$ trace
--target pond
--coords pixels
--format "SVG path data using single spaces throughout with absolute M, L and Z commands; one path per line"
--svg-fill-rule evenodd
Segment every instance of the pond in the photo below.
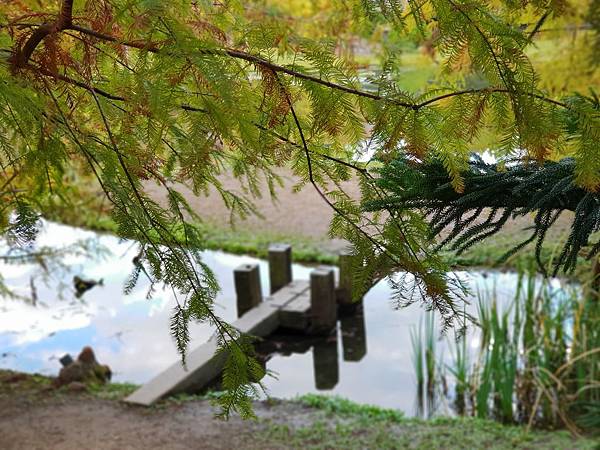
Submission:
M 0 271 L 5 283 L 17 293 L 30 297 L 35 292 L 35 302 L 8 298 L 0 299 L 0 367 L 26 372 L 56 375 L 60 368 L 59 358 L 68 353 L 74 356 L 87 344 L 93 347 L 100 362 L 109 365 L 113 371 L 113 381 L 144 383 L 180 358 L 169 332 L 169 318 L 175 301 L 169 289 L 158 289 L 153 299 L 146 299 L 147 284 L 142 281 L 130 295 L 123 295 L 123 286 L 133 266 L 132 259 L 138 252 L 137 246 L 114 237 L 52 223 L 45 223 L 35 245 L 56 248 L 84 240 L 94 243 L 93 248 L 105 248 L 110 254 L 98 250 L 94 258 L 75 255 L 65 257 L 63 270 L 52 271 L 50 279 L 42 283 L 38 266 L 23 264 L 1 264 Z M 336 336 L 311 342 L 297 342 L 293 351 L 276 337 L 270 343 L 272 352 L 266 366 L 276 377 L 266 377 L 265 382 L 270 396 L 290 398 L 307 393 L 335 394 L 359 402 L 400 409 L 409 415 L 415 414 L 415 384 L 410 333 L 424 313 L 418 304 L 396 311 L 390 301 L 390 288 L 384 280 L 372 288 L 364 300 L 363 314 L 343 319 L 338 324 Z M 269 291 L 268 268 L 265 261 L 246 256 L 238 256 L 216 251 L 206 251 L 203 258 L 216 274 L 221 286 L 215 310 L 224 320 L 233 321 L 236 317 L 233 271 L 239 264 L 259 263 L 264 295 Z M 474 271 L 457 273 L 474 291 L 495 289 L 498 299 L 512 300 L 518 277 L 513 273 Z M 104 281 L 77 299 L 72 285 L 73 276 Z M 213 332 L 206 325 L 196 324 L 191 327 L 192 348 L 206 341 Z M 294 263 L 293 279 L 307 279 L 312 268 Z M 448 342 L 453 337 L 449 335 L 438 342 L 439 349 L 447 354 Z M 474 350 L 479 346 L 476 333 L 470 331 L 468 343 Z M 474 311 L 472 304 L 467 310 Z

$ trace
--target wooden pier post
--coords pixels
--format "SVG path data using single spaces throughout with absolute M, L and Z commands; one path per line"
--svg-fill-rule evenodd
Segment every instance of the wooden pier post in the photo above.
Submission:
M 339 254 L 338 258 L 339 274 L 339 284 L 336 293 L 337 302 L 343 310 L 351 310 L 354 304 L 353 301 L 353 263 L 356 256 L 351 251 L 347 250 Z
M 262 299 L 262 291 L 261 287 L 259 265 L 257 264 L 245 264 L 238 267 L 234 270 L 234 281 L 237 298 L 237 309 L 238 317 L 240 317 L 246 312 L 261 303 Z
M 343 352 L 343 357 L 344 361 L 360 361 L 367 353 L 365 322 L 363 306 L 360 302 L 356 306 L 353 314 L 340 317 Z
M 271 295 L 292 281 L 292 250 L 290 245 L 284 244 L 271 244 L 268 249 L 269 276 L 270 282 L 270 291 Z
M 335 326 L 337 318 L 337 308 L 335 292 L 335 286 L 334 269 L 327 267 L 319 267 L 310 273 L 310 300 L 311 332 L 317 334 L 330 331 Z

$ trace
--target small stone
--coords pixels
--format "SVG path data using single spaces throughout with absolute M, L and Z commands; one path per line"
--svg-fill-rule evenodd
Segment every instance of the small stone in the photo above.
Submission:
M 61 366 L 65 367 L 73 363 L 74 361 L 71 355 L 69 354 L 65 354 L 64 356 L 59 359 L 59 362 L 63 365 Z
M 108 366 L 99 364 L 91 347 L 84 347 L 76 360 L 62 368 L 56 381 L 57 386 L 62 386 L 75 383 L 98 383 L 103 384 L 110 381 L 112 373 Z
M 69 384 L 68 385 L 68 390 L 72 392 L 83 392 L 87 390 L 87 387 L 85 383 L 81 382 L 73 382 Z

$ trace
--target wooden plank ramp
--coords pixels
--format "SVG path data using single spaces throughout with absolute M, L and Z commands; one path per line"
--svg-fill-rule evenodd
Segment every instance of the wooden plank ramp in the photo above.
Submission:
M 271 295 L 263 300 L 259 268 L 258 264 L 245 264 L 235 269 L 234 280 L 237 299 L 237 308 L 239 319 L 231 324 L 242 333 L 264 338 L 280 327 L 296 330 L 310 334 L 331 332 L 336 326 L 337 314 L 337 303 L 350 303 L 351 295 L 350 277 L 348 273 L 352 268 L 352 254 L 340 255 L 340 260 L 344 262 L 340 268 L 341 285 L 336 290 L 334 271 L 331 267 L 317 267 L 310 273 L 310 281 L 293 281 L 292 276 L 292 263 L 291 246 L 283 244 L 269 246 L 269 278 Z M 129 403 L 147 406 L 168 395 L 184 392 L 199 391 L 220 376 L 226 359 L 226 354 L 215 354 L 218 340 L 214 337 L 188 353 L 185 367 L 178 361 L 127 397 L 125 401 Z M 323 349 L 315 348 L 315 362 L 323 359 L 319 355 L 324 354 L 327 364 L 337 358 L 337 346 Z M 328 379 L 316 385 L 331 386 L 337 383 L 337 371 Z M 359 348 L 352 357 L 359 359 L 365 353 Z
M 202 388 L 215 379 L 221 374 L 225 360 L 225 355 L 214 355 L 217 348 L 216 338 L 214 337 L 187 354 L 185 369 L 179 360 L 141 387 L 124 400 L 128 403 L 148 406 L 165 396 Z M 304 301 L 310 288 L 308 281 L 294 281 L 285 286 L 256 306 L 246 312 L 236 321 L 232 325 L 242 333 L 261 337 L 268 336 L 280 326 L 280 311 L 300 296 Z M 302 313 L 297 304 L 289 306 L 293 309 L 292 318 L 288 317 L 288 322 L 297 327 L 305 323 L 298 315 Z

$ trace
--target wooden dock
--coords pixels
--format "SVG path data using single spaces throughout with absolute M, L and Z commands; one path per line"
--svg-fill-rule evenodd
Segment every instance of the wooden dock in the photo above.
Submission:
M 231 324 L 243 334 L 265 337 L 282 328 L 313 335 L 328 333 L 336 326 L 338 304 L 347 308 L 351 301 L 351 291 L 350 254 L 340 256 L 340 283 L 336 288 L 334 268 L 321 266 L 311 271 L 310 280 L 292 280 L 291 259 L 291 246 L 279 244 L 269 247 L 269 277 L 272 295 L 262 299 L 259 266 L 255 264 L 245 264 L 234 270 L 234 279 L 237 298 L 238 320 Z M 216 355 L 217 345 L 215 337 L 186 354 L 186 368 L 178 361 L 127 397 L 126 402 L 141 405 L 149 405 L 166 396 L 184 392 L 198 392 L 220 376 L 225 360 L 225 355 Z M 316 388 L 328 389 L 337 383 L 337 342 L 334 349 L 331 345 L 315 345 L 313 349 L 315 365 Z M 316 366 L 332 363 L 331 358 L 335 359 L 335 376 L 320 381 L 318 373 L 325 373 Z M 358 351 L 351 355 L 346 355 L 346 344 L 344 348 L 344 359 L 357 361 L 366 353 L 359 341 Z M 364 345 L 364 323 L 362 340 Z

